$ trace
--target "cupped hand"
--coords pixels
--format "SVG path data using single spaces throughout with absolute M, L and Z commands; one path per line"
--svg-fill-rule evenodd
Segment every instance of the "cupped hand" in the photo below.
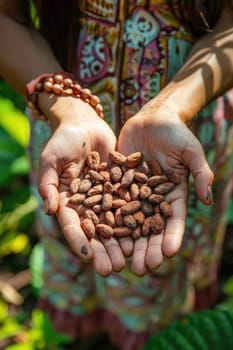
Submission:
M 41 154 L 40 165 L 40 170 L 39 191 L 44 201 L 45 211 L 50 215 L 56 214 L 63 233 L 74 252 L 85 262 L 92 259 L 96 270 L 102 275 L 108 275 L 112 270 L 119 270 L 124 266 L 125 262 L 121 249 L 117 241 L 107 242 L 101 241 L 96 238 L 89 240 L 84 233 L 80 226 L 80 221 L 76 209 L 70 205 L 69 200 L 71 195 L 69 189 L 71 181 L 81 175 L 86 159 L 88 153 L 94 150 L 99 152 L 102 160 L 106 160 L 109 152 L 115 149 L 116 141 L 114 134 L 106 122 L 99 118 L 94 111 L 88 104 L 77 101 L 72 102 L 72 109 L 68 104 L 67 109 L 63 108 L 65 116 L 55 129 Z
M 203 149 L 200 143 L 189 128 L 185 125 L 177 114 L 168 108 L 162 107 L 156 109 L 149 103 L 139 112 L 133 117 L 126 122 L 119 136 L 117 149 L 124 154 L 129 154 L 136 151 L 141 151 L 146 160 L 156 159 L 164 170 L 171 168 L 178 172 L 181 177 L 181 183 L 177 185 L 173 191 L 166 195 L 165 199 L 169 202 L 172 208 L 173 215 L 167 219 L 166 226 L 163 233 L 156 235 L 152 235 L 146 240 L 144 236 L 135 242 L 132 263 L 132 268 L 135 273 L 142 276 L 148 268 L 155 269 L 162 263 L 164 255 L 170 257 L 174 255 L 178 252 L 181 245 L 184 232 L 187 208 L 188 190 L 188 180 L 190 171 L 193 176 L 197 195 L 202 202 L 208 205 L 212 203 L 212 199 L 211 188 L 213 180 L 213 174 L 209 167 L 205 157 Z

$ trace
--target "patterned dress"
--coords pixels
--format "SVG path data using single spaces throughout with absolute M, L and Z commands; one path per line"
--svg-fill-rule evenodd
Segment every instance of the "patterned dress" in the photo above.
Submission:
M 30 151 L 33 167 L 32 178 L 32 188 L 41 204 L 38 209 L 37 226 L 40 242 L 36 249 L 40 249 L 43 277 L 39 305 L 48 312 L 56 328 L 75 337 L 85 336 L 91 332 L 100 330 L 108 332 L 115 343 L 125 350 L 139 350 L 150 336 L 184 313 L 210 306 L 215 302 L 219 266 L 226 223 L 226 211 L 233 189 L 233 97 L 231 91 L 226 96 L 221 97 L 199 113 L 195 120 L 195 132 L 204 147 L 208 161 L 215 174 L 214 195 L 215 205 L 205 206 L 196 198 L 192 178 L 190 182 L 190 194 L 185 235 L 181 251 L 174 258 L 166 259 L 157 271 L 148 273 L 142 277 L 135 276 L 131 271 L 130 263 L 121 273 L 112 273 L 109 277 L 104 278 L 95 273 L 91 265 L 83 265 L 68 247 L 54 219 L 45 215 L 36 187 L 39 155 L 41 148 L 50 136 L 50 129 L 46 123 L 38 120 L 32 122 Z M 82 0 L 82 29 L 77 50 L 77 65 L 75 73 L 81 84 L 90 87 L 93 92 L 99 96 L 103 105 L 106 119 L 117 134 L 125 121 L 132 116 L 164 87 L 183 64 L 193 42 L 192 36 L 182 28 L 170 12 L 164 0 L 106 0 L 100 1 Z

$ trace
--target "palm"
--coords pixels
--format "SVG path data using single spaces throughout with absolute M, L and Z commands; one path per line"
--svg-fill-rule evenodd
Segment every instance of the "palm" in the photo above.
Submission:
M 118 149 L 121 153 L 128 154 L 137 151 L 141 151 L 146 160 L 153 159 L 158 160 L 164 170 L 171 168 L 175 169 L 181 176 L 181 182 L 172 192 L 167 195 L 166 199 L 171 205 L 174 214 L 167 221 L 164 234 L 151 237 L 148 245 L 142 242 L 145 248 L 144 259 L 144 266 L 141 258 L 141 267 L 139 267 L 140 259 L 135 258 L 135 264 L 134 269 L 145 270 L 147 265 L 152 268 L 159 266 L 163 259 L 163 255 L 171 256 L 178 252 L 181 244 L 185 226 L 186 212 L 188 193 L 188 179 L 190 170 L 195 179 L 197 193 L 200 199 L 206 202 L 205 197 L 207 184 L 211 182 L 211 172 L 206 162 L 202 148 L 200 144 L 193 134 L 181 121 L 179 117 L 172 117 L 165 114 L 161 116 L 160 114 L 148 115 L 146 109 L 126 122 L 119 136 Z M 138 242 L 134 253 L 136 257 L 141 248 Z
M 75 125 L 63 124 L 56 130 L 50 139 L 41 155 L 40 178 L 39 190 L 41 195 L 49 204 L 49 214 L 56 214 L 61 227 L 65 236 L 73 250 L 85 261 L 89 261 L 93 257 L 95 267 L 98 272 L 104 275 L 110 273 L 112 268 L 116 270 L 122 268 L 124 264 L 124 260 L 119 246 L 112 242 L 116 246 L 114 251 L 118 250 L 117 259 L 111 256 L 112 247 L 96 239 L 88 240 L 80 226 L 80 221 L 75 207 L 69 204 L 70 192 L 69 186 L 72 180 L 80 176 L 84 166 L 87 155 L 90 151 L 95 150 L 99 152 L 102 160 L 107 159 L 108 153 L 115 148 L 116 140 L 114 135 L 106 123 L 100 119 L 96 119 L 91 126 L 89 122 L 83 122 L 79 125 Z

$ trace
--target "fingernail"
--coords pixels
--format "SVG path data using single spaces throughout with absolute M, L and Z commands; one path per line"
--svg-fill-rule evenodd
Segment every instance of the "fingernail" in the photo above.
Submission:
M 47 215 L 49 214 L 50 206 L 49 208 L 49 203 L 47 199 L 45 199 L 44 202 L 44 210 Z
M 88 255 L 88 250 L 86 245 L 83 245 L 81 248 L 81 253 L 86 256 Z
M 213 197 L 212 193 L 211 186 L 208 186 L 206 194 L 206 197 L 205 197 L 207 201 L 211 204 L 213 204 Z

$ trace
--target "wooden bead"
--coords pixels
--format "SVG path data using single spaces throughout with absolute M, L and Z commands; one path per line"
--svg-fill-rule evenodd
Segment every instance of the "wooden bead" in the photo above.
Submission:
M 92 107 L 94 107 L 98 104 L 100 103 L 100 99 L 95 95 L 91 95 L 89 99 L 89 102 Z
M 85 88 L 86 89 L 82 89 L 81 91 L 81 95 L 83 99 L 87 99 L 90 98 L 91 94 L 92 95 L 90 90 Z
M 62 87 L 58 84 L 55 83 L 52 87 L 52 90 L 54 94 L 59 95 L 60 95 L 62 91 Z
M 55 74 L 54 77 L 54 81 L 57 83 L 61 83 L 63 80 L 63 76 L 60 74 Z
M 48 75 L 45 79 L 44 77 L 35 85 L 34 92 L 30 93 L 28 107 L 29 108 L 36 112 L 36 109 L 41 115 L 41 112 L 38 106 L 38 94 L 43 91 L 49 93 L 51 92 L 56 95 L 71 96 L 76 98 L 80 98 L 94 108 L 96 112 L 100 118 L 104 118 L 102 105 L 100 104 L 100 100 L 97 96 L 92 94 L 90 90 L 86 88 L 82 88 L 77 81 L 73 80 L 68 73 L 56 73 L 52 76 Z
M 73 83 L 72 79 L 70 78 L 64 78 L 63 81 L 64 86 L 67 87 L 71 87 Z
M 43 90 L 46 92 L 51 92 L 53 87 L 53 86 L 52 82 L 48 81 L 45 81 L 43 84 Z

